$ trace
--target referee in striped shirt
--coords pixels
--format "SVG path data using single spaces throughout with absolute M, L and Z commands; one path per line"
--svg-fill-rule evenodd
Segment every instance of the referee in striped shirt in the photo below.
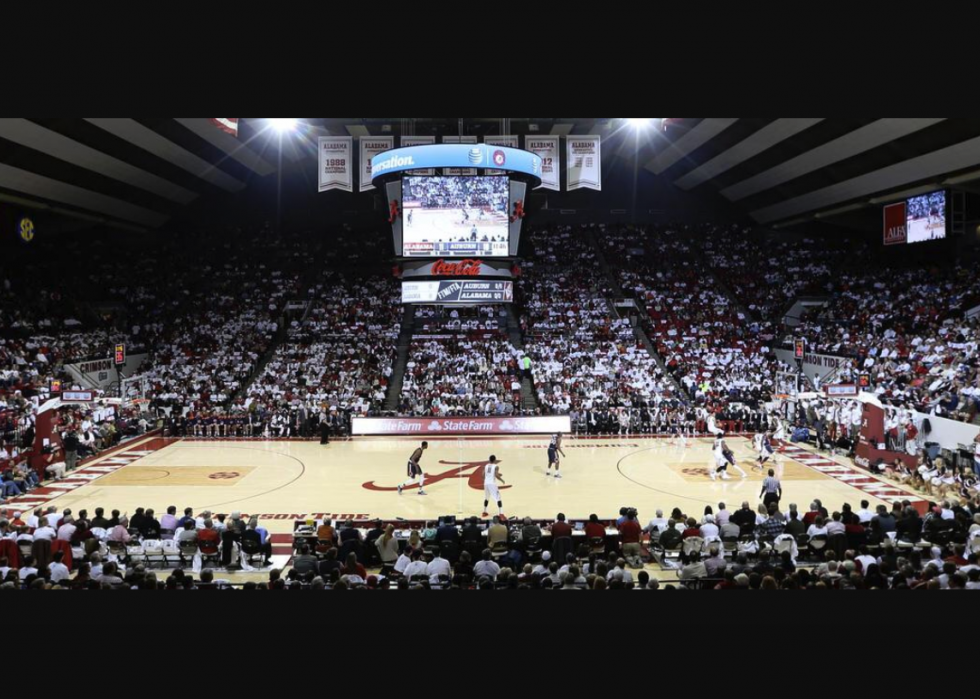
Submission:
M 759 496 L 763 498 L 763 504 L 768 508 L 770 504 L 775 503 L 778 508 L 782 495 L 782 490 L 780 481 L 776 479 L 774 469 L 768 470 L 768 477 L 764 478 L 762 489 Z

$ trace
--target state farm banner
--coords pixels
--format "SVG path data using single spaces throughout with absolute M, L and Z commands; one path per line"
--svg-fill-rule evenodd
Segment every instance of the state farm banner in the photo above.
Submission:
M 601 169 L 601 138 L 597 136 L 568 136 L 567 141 L 567 190 L 571 191 L 583 188 L 602 190 Z
M 365 137 L 360 139 L 360 183 L 359 190 L 362 192 L 374 189 L 372 182 L 372 158 L 393 148 L 394 139 L 391 135 L 386 137 Z
M 401 141 L 401 147 L 407 147 L 433 145 L 435 144 L 435 136 L 402 136 Z M 416 176 L 433 176 L 437 173 L 434 168 L 432 169 L 424 169 L 410 171 L 405 174 Z
M 907 204 L 902 202 L 884 207 L 884 245 L 890 245 L 905 244 L 907 241 Z
M 500 136 L 486 136 L 483 142 L 488 145 L 501 146 L 511 148 L 519 148 L 519 137 L 515 135 L 504 135 Z M 486 170 L 484 175 L 491 176 L 503 176 L 507 174 L 505 171 L 490 170 Z
M 476 136 L 443 136 L 443 143 L 448 144 L 477 144 L 478 140 Z M 454 168 L 448 168 L 444 169 L 444 176 L 475 176 L 478 170 L 469 168 L 464 169 Z M 474 162 L 482 162 L 482 152 L 474 151 Z
M 353 145 L 353 138 L 349 137 L 319 137 L 318 141 L 319 161 L 319 193 L 335 189 L 349 192 L 353 192 L 353 159 L 352 155 Z
M 366 436 L 395 435 L 418 436 L 451 436 L 518 434 L 540 434 L 567 433 L 572 430 L 569 416 L 547 416 L 543 417 L 460 418 L 352 418 L 352 434 Z
M 542 184 L 536 189 L 548 189 L 560 192 L 560 170 L 559 137 L 555 136 L 546 137 L 527 137 L 525 150 L 537 154 L 542 160 L 541 176 Z

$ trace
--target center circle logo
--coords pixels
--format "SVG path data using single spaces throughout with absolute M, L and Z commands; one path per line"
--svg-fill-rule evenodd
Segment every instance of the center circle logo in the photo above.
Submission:
M 208 478 L 215 480 L 228 480 L 235 479 L 240 477 L 240 473 L 236 472 L 217 472 L 209 475 Z
M 504 152 L 500 150 L 496 150 L 493 155 L 493 161 L 498 167 L 502 167 L 506 162 L 506 156 Z

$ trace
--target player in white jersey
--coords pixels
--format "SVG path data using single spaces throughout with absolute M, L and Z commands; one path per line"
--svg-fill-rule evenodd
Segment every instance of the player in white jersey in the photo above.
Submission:
M 420 447 L 416 449 L 408 461 L 407 466 L 408 480 L 398 485 L 398 494 L 401 495 L 404 487 L 411 485 L 417 480 L 419 489 L 418 495 L 426 495 L 423 489 L 425 476 L 420 465 L 420 461 L 424 452 L 428 447 L 428 442 L 422 442 Z
M 974 471 L 980 479 L 980 433 L 975 437 L 974 444 Z
M 786 442 L 786 433 L 783 419 L 777 413 L 772 416 L 775 423 L 775 430 L 771 430 L 773 433 L 773 439 L 782 442 Z
M 714 414 L 709 414 L 707 421 L 707 431 L 711 434 L 717 438 L 724 435 L 724 431 L 719 428 L 716 423 L 716 419 Z
M 724 433 L 716 435 L 712 452 L 714 457 L 714 470 L 709 470 L 709 474 L 712 480 L 716 480 L 720 473 L 721 480 L 730 480 L 727 471 L 729 466 L 738 471 L 743 479 L 747 478 L 747 474 L 738 465 L 733 453 L 728 447 L 724 440 Z
M 754 436 L 754 444 L 755 448 L 758 453 L 757 464 L 753 466 L 753 469 L 757 468 L 762 471 L 767 460 L 773 456 L 774 451 L 771 445 L 771 434 L 768 432 L 760 432 Z
M 561 447 L 562 441 L 562 433 L 556 433 L 551 437 L 551 441 L 548 450 L 548 470 L 545 476 L 550 476 L 550 470 L 553 465 L 555 469 L 555 478 L 561 479 L 561 475 L 559 471 L 560 467 L 559 453 L 564 459 L 565 455 Z
M 482 515 L 484 517 L 489 517 L 488 508 L 489 502 L 494 501 L 497 503 L 499 516 L 503 517 L 502 502 L 496 482 L 499 480 L 501 484 L 505 484 L 499 469 L 499 462 L 495 456 L 491 455 L 489 461 L 484 468 L 484 480 L 485 496 L 484 509 Z

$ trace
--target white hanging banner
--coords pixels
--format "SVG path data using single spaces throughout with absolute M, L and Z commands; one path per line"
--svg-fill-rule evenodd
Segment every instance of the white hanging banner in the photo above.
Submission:
M 401 146 L 405 147 L 431 145 L 435 144 L 435 136 L 401 136 Z M 409 171 L 405 174 L 416 176 L 433 176 L 437 173 L 434 168 L 430 169 L 425 169 Z
M 536 189 L 548 189 L 560 192 L 560 165 L 559 136 L 533 137 L 528 136 L 525 142 L 525 150 L 533 153 L 542 158 L 541 176 L 542 184 Z
M 337 189 L 349 192 L 353 192 L 353 160 L 352 156 L 353 142 L 352 137 L 319 137 L 318 141 L 319 161 L 319 192 Z
M 598 190 L 602 189 L 601 172 L 601 138 L 597 136 L 568 136 L 567 141 L 567 191 L 583 188 Z
M 476 136 L 443 136 L 443 143 L 448 144 L 477 144 L 478 140 Z M 464 168 L 447 168 L 442 172 L 446 176 L 474 176 L 478 173 L 476 169 Z M 472 160 L 476 164 L 482 161 L 483 157 L 482 152 L 475 150 Z
M 384 137 L 362 137 L 360 140 L 360 182 L 359 189 L 362 192 L 374 189 L 372 182 L 372 158 L 393 148 L 394 139 L 391 135 Z
M 491 145 L 515 148 L 519 148 L 519 137 L 515 135 L 503 135 L 501 136 L 487 136 L 484 141 L 487 145 Z M 484 175 L 491 176 L 507 175 L 506 171 L 492 170 L 486 170 Z

